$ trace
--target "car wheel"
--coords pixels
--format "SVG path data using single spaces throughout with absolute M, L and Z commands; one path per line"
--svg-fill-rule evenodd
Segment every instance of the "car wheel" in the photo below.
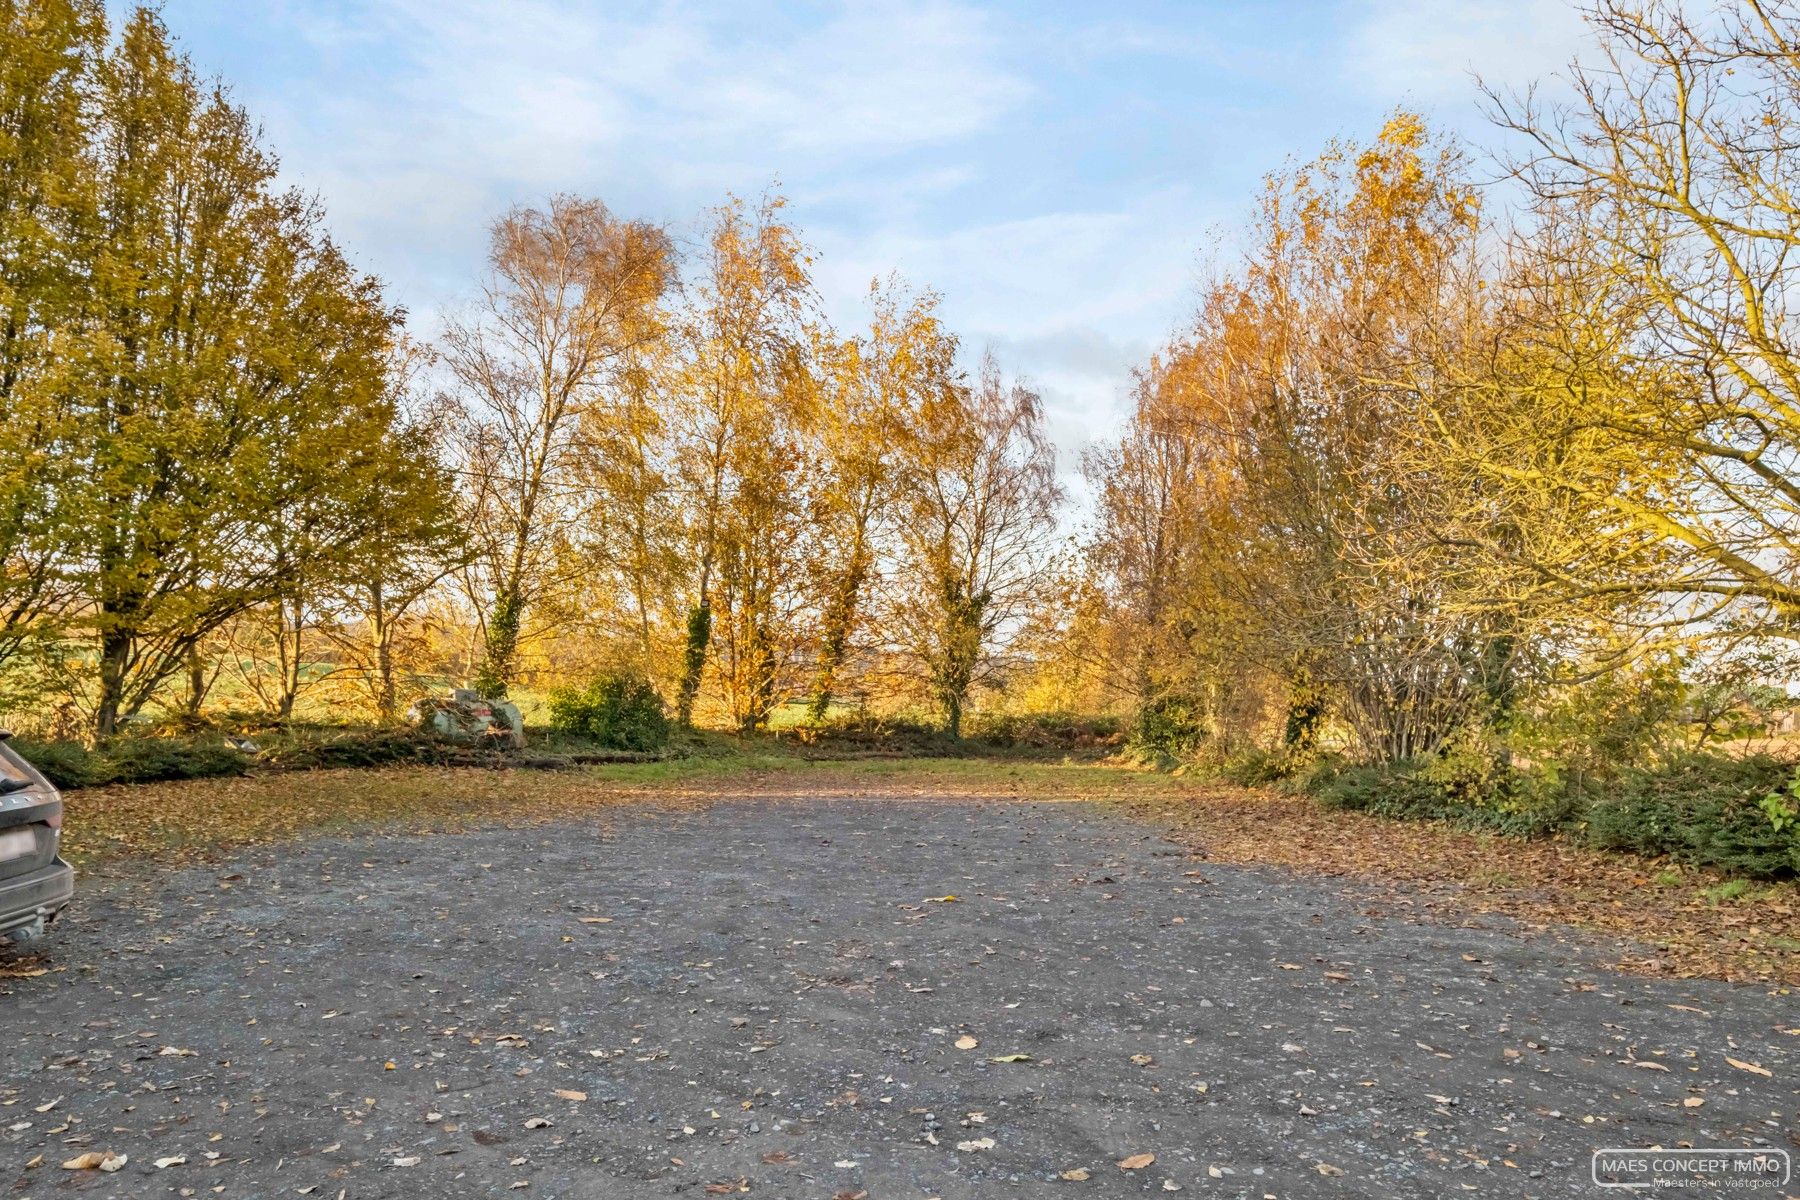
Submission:
M 40 917 L 30 923 L 10 930 L 3 936 L 11 941 L 15 947 L 25 947 L 42 939 L 46 932 L 46 921 Z

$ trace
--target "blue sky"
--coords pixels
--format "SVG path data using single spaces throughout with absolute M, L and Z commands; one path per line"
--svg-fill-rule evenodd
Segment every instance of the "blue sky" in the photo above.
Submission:
M 336 235 L 361 265 L 384 276 L 421 334 L 470 294 L 481 267 L 485 222 L 508 206 L 567 190 L 598 196 L 617 211 L 691 231 L 697 212 L 732 190 L 753 195 L 777 180 L 820 258 L 816 277 L 835 320 L 857 325 L 868 279 L 892 270 L 943 293 L 949 318 L 974 353 L 987 346 L 1044 391 L 1058 442 L 1070 454 L 1117 428 L 1131 371 L 1184 315 L 1205 263 L 1229 254 L 1217 237 L 1246 215 L 1259 177 L 1337 136 L 1368 137 L 1396 103 L 1420 108 L 1437 123 L 1492 143 L 1476 109 L 1471 69 L 1504 86 L 1558 70 L 1579 47 L 1583 27 L 1566 0 L 1370 0 L 828 3 L 727 0 L 707 4 L 574 0 L 165 0 L 164 19 L 203 72 L 220 74 L 261 121 L 289 179 L 323 197 Z

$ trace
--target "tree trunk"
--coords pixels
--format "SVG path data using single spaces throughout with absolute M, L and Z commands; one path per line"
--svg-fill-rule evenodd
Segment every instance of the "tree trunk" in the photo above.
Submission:
M 849 565 L 826 609 L 823 626 L 820 659 L 808 715 L 812 723 L 822 722 L 828 714 L 839 673 L 847 656 L 850 635 L 854 625 L 861 591 L 868 572 L 867 553 L 862 535 L 859 531 Z
M 484 697 L 500 699 L 507 697 L 509 685 L 514 678 L 523 604 L 517 589 L 509 587 L 497 593 L 494 612 L 487 629 L 484 660 L 476 681 L 477 688 Z
M 371 639 L 374 645 L 376 678 L 375 697 L 379 720 L 385 724 L 393 724 L 397 715 L 397 690 L 393 672 L 392 633 L 386 612 L 384 591 L 380 581 L 370 584 L 370 604 L 369 619 Z
M 133 639 L 131 634 L 108 621 L 100 639 L 99 670 L 100 686 L 95 715 L 95 734 L 100 739 L 107 739 L 117 734 L 124 699 L 125 677 L 128 668 Z
M 186 668 L 188 687 L 184 702 L 184 714 L 191 721 L 198 721 L 208 688 L 206 666 L 197 642 L 188 648 Z
M 710 641 L 712 618 L 710 601 L 703 598 L 690 614 L 687 626 L 683 671 L 678 690 L 678 723 L 684 728 L 692 728 L 693 711 L 702 679 Z

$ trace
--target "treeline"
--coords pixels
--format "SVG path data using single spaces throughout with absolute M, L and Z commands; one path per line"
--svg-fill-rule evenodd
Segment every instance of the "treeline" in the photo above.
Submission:
M 1060 494 L 1037 395 L 988 361 L 971 374 L 932 294 L 886 280 L 870 289 L 868 329 L 844 334 L 826 322 L 810 279 L 811 253 L 775 198 L 721 204 L 691 238 L 568 195 L 495 221 L 481 292 L 431 345 L 408 340 L 399 308 L 331 242 L 316 201 L 278 186 L 276 160 L 221 84 L 198 77 L 153 11 L 139 8 L 112 34 L 101 0 L 0 0 L 0 714 L 48 732 L 108 736 L 147 714 L 198 716 L 223 693 L 285 720 L 310 689 L 391 720 L 415 691 L 469 678 L 491 694 L 626 671 L 650 679 L 677 711 L 753 731 L 798 697 L 822 717 L 844 696 L 877 690 L 935 708 L 953 731 L 973 691 L 994 678 L 1046 575 Z
M 1205 286 L 1193 318 L 1139 374 L 1128 431 L 1087 463 L 1101 502 L 1069 645 L 1089 688 L 1137 708 L 1141 741 L 1185 753 L 1278 755 L 1296 770 L 1323 752 L 1428 768 L 1450 792 L 1499 788 L 1501 804 L 1530 805 L 1532 786 L 1561 795 L 1568 774 L 1611 775 L 1668 749 L 1771 724 L 1787 704 L 1800 599 L 1800 360 L 1795 353 L 1800 237 L 1800 18 L 1789 4 L 1725 5 L 1709 13 L 1604 0 L 1589 12 L 1598 51 L 1567 80 L 1564 103 L 1491 95 L 1492 112 L 1514 154 L 1500 183 L 1483 189 L 1464 149 L 1401 112 L 1368 145 L 1342 144 L 1270 177 L 1243 237 L 1244 256 Z M 1778 801 L 1763 824 L 1783 829 Z

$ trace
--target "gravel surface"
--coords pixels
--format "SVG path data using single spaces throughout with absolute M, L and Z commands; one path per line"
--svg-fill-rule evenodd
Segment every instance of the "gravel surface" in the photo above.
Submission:
M 1369 916 L 1370 893 L 1326 880 L 1195 862 L 1146 826 L 1082 804 L 813 798 L 613 810 L 604 821 L 447 835 L 344 837 L 258 850 L 212 868 L 83 880 L 76 906 L 37 964 L 49 973 L 0 979 L 7 1045 L 0 1057 L 0 1181 L 6 1196 L 643 1197 L 720 1194 L 850 1200 L 1137 1196 L 1178 1190 L 1206 1196 L 1600 1196 L 1588 1176 L 1594 1148 L 1673 1144 L 1793 1147 L 1800 1068 L 1800 1000 L 1765 990 L 1619 976 L 1594 966 L 1580 939 Z M 88 1151 L 128 1156 L 117 1172 L 64 1170 L 62 1163 Z

